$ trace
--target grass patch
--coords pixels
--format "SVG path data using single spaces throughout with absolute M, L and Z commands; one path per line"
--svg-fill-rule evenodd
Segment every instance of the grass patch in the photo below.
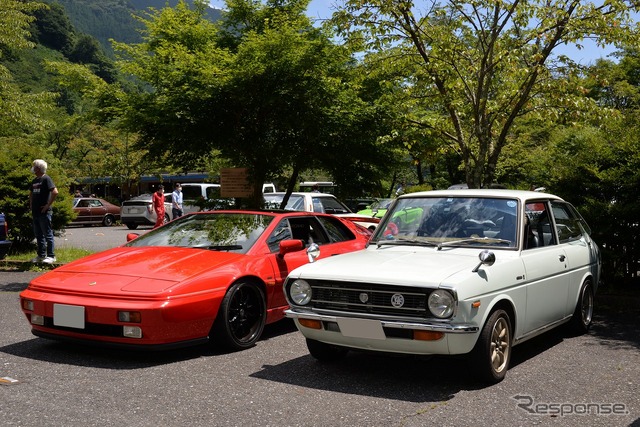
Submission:
M 55 250 L 56 254 L 56 264 L 65 264 L 80 258 L 93 254 L 94 252 L 83 249 L 77 248 L 58 248 Z M 7 261 L 13 261 L 28 262 L 38 255 L 34 252 L 28 252 L 26 253 L 9 255 L 4 259 Z

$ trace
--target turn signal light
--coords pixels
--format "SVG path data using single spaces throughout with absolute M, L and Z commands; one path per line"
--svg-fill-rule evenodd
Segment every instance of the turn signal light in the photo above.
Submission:
M 139 312 L 119 311 L 118 314 L 118 322 L 136 323 L 140 323 L 141 321 L 141 313 Z
M 413 339 L 416 340 L 429 341 L 433 341 L 438 340 L 444 337 L 444 333 L 443 332 L 439 332 L 419 330 L 414 330 L 413 333 Z
M 302 326 L 313 329 L 322 329 L 322 325 L 321 321 L 317 320 L 305 319 L 299 318 L 298 321 Z

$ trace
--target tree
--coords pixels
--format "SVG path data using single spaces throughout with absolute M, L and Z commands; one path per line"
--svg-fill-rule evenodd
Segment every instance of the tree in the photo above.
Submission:
M 227 5 L 229 10 L 219 28 L 203 17 L 205 2 L 197 1 L 193 10 L 182 0 L 176 7 L 151 12 L 143 20 L 146 28 L 144 42 L 138 45 L 115 44 L 123 54 L 122 69 L 151 87 L 151 91 L 130 95 L 125 120 L 141 137 L 140 142 L 153 156 L 166 154 L 178 166 L 188 165 L 216 150 L 236 165 L 250 168 L 254 190 L 253 207 L 261 203 L 262 183 L 290 170 L 289 191 L 293 187 L 301 170 L 330 163 L 345 165 L 335 159 L 355 159 L 352 154 L 373 146 L 375 139 L 369 132 L 356 133 L 355 129 L 364 129 L 376 122 L 373 112 L 348 83 L 353 62 L 348 51 L 332 42 L 329 34 L 312 26 L 304 13 L 309 0 L 275 0 L 262 3 L 249 0 L 230 0 Z
M 334 14 L 333 21 L 348 39 L 370 51 L 392 49 L 399 61 L 414 64 L 403 77 L 406 89 L 412 98 L 421 100 L 423 115 L 420 125 L 435 132 L 444 144 L 451 144 L 461 155 L 469 187 L 478 187 L 494 182 L 497 164 L 515 123 L 524 116 L 543 115 L 554 118 L 570 110 L 576 113 L 596 107 L 572 78 L 576 66 L 568 58 L 556 55 L 559 46 L 589 38 L 601 44 L 637 43 L 630 14 L 637 7 L 618 0 L 609 2 L 559 1 L 534 2 L 482 0 L 471 2 L 452 0 L 431 3 L 429 7 L 410 1 L 380 0 L 347 0 L 345 7 Z

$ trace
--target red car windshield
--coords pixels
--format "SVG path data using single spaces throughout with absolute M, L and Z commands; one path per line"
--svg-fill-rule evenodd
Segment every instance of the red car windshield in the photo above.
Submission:
M 139 237 L 133 240 L 126 245 L 131 247 L 150 246 L 165 246 L 188 247 L 245 253 L 251 248 L 269 225 L 274 220 L 274 216 L 251 213 L 205 213 L 199 214 L 187 215 Z

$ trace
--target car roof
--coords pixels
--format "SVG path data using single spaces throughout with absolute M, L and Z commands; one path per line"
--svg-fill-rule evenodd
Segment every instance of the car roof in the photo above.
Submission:
M 538 199 L 545 199 L 564 200 L 557 196 L 547 193 L 520 190 L 498 189 L 457 189 L 455 190 L 440 190 L 410 193 L 399 196 L 398 199 L 402 199 L 416 197 L 486 197 L 509 198 L 513 198 L 521 200 Z

